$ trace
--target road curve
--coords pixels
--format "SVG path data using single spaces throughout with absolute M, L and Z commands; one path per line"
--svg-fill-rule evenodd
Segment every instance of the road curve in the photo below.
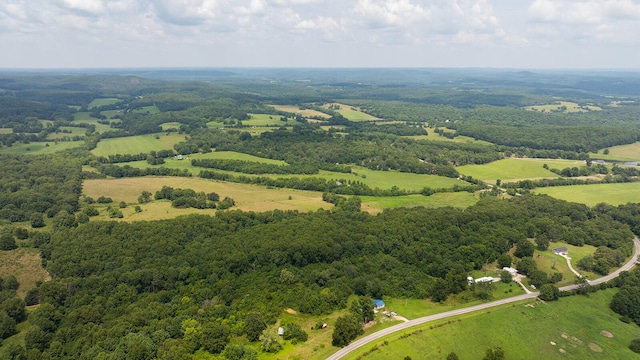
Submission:
M 528 299 L 535 298 L 539 295 L 538 291 L 533 293 L 521 295 L 486 303 L 423 317 L 412 320 L 381 330 L 359 339 L 342 348 L 327 358 L 327 360 L 337 360 L 361 347 L 382 337 L 417 325 L 454 316 L 457 316 L 506 304 Z M 621 272 L 630 270 L 636 263 L 640 254 L 640 241 L 637 237 L 633 239 L 634 243 L 634 254 L 631 259 L 619 269 L 608 275 L 589 282 L 589 284 L 596 285 L 610 280 L 618 276 Z M 571 285 L 560 288 L 561 291 L 575 290 L 579 285 Z

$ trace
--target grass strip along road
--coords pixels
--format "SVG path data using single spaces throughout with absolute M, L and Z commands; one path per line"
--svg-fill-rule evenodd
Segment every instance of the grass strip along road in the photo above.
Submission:
M 336 360 L 340 359 L 351 352 L 359 348 L 390 334 L 418 325 L 437 320 L 441 320 L 449 317 L 461 315 L 498 306 L 514 302 L 535 298 L 539 295 L 539 291 L 531 293 L 508 298 L 460 309 L 423 317 L 399 324 L 376 332 L 353 342 L 327 358 L 327 360 Z M 619 276 L 621 272 L 630 270 L 636 263 L 640 254 L 640 242 L 637 237 L 634 240 L 634 254 L 628 262 L 612 273 L 608 275 L 589 282 L 590 285 L 595 285 L 609 281 Z M 574 290 L 581 285 L 571 285 L 560 288 L 561 291 L 567 291 Z

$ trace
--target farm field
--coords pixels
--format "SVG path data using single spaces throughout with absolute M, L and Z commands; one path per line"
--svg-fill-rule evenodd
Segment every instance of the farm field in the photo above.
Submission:
M 285 122 L 280 120 L 281 116 L 268 114 L 249 114 L 250 118 L 249 120 L 242 120 L 242 124 L 246 126 L 283 126 L 288 124 L 291 120 Z
M 83 182 L 83 194 L 95 198 L 102 196 L 111 197 L 115 203 L 110 204 L 115 207 L 121 200 L 131 205 L 123 210 L 124 220 L 130 221 L 172 218 L 181 215 L 193 213 L 202 213 L 213 214 L 216 210 L 182 209 L 172 208 L 169 201 L 153 201 L 147 204 L 140 205 L 143 211 L 142 213 L 134 213 L 134 207 L 142 191 L 148 191 L 153 194 L 164 186 L 169 186 L 175 188 L 192 189 L 198 192 L 217 192 L 222 199 L 227 196 L 233 198 L 236 204 L 232 209 L 237 209 L 245 211 L 268 211 L 276 209 L 285 210 L 295 210 L 303 212 L 314 211 L 320 208 L 328 209 L 335 206 L 322 201 L 322 194 L 317 192 L 286 189 L 268 189 L 260 186 L 213 181 L 197 178 L 169 177 L 144 177 L 140 178 L 132 178 L 87 180 Z M 101 211 L 102 216 L 106 220 L 106 215 Z
M 47 140 L 52 141 L 57 139 L 61 139 L 65 137 L 69 137 L 70 138 L 74 136 L 85 136 L 86 132 L 85 128 L 66 126 L 60 126 L 59 128 L 60 132 L 56 133 L 52 133 L 47 136 Z M 62 132 L 64 131 L 71 131 L 69 132 Z
M 46 142 L 32 142 L 28 144 L 19 143 L 15 143 L 10 147 L 4 146 L 0 147 L 0 153 L 21 154 L 50 154 L 56 152 L 81 146 L 84 144 L 84 141 L 61 141 L 56 144 L 53 140 Z
M 182 124 L 178 122 L 167 122 L 169 123 L 164 123 L 160 125 L 162 127 L 163 131 L 165 131 L 169 129 L 179 129 Z
M 416 140 L 441 141 L 455 142 L 462 143 L 470 143 L 486 145 L 493 145 L 495 144 L 482 140 L 477 140 L 470 137 L 464 136 L 458 136 L 452 139 L 440 135 L 436 133 L 434 133 L 432 129 L 427 129 L 428 135 L 420 135 L 406 136 L 406 138 L 410 138 Z
M 298 106 L 294 105 L 267 105 L 274 108 L 279 111 L 282 111 L 286 112 L 299 114 L 304 117 L 315 117 L 330 118 L 331 116 L 325 113 L 315 110 L 311 109 L 307 109 L 301 110 Z
M 337 105 L 341 108 L 336 111 L 349 120 L 354 122 L 363 121 L 370 121 L 381 120 L 374 116 L 365 113 L 358 110 L 359 108 L 348 105 L 337 103 L 332 103 L 330 104 L 326 104 L 322 107 L 328 108 L 332 105 Z
M 241 175 L 251 177 L 288 178 L 318 177 L 328 180 L 337 180 L 341 179 L 362 182 L 373 189 L 378 188 L 385 190 L 396 186 L 400 189 L 412 191 L 419 191 L 426 187 L 437 189 L 442 188 L 451 188 L 455 185 L 463 184 L 460 180 L 456 179 L 433 175 L 406 173 L 395 171 L 380 171 L 354 166 L 351 173 L 342 173 L 320 170 L 318 174 L 309 175 L 287 174 L 262 174 L 256 175 L 197 167 L 191 166 L 189 160 L 199 158 L 223 158 L 263 162 L 282 165 L 283 161 L 260 158 L 245 154 L 230 152 L 214 152 L 206 154 L 194 154 L 188 155 L 188 159 L 178 160 L 171 158 L 165 159 L 165 164 L 159 165 L 150 165 L 145 161 L 138 161 L 119 164 L 138 168 L 161 167 L 183 169 L 189 170 L 194 176 L 203 170 L 212 170 L 237 176 Z
M 531 178 L 556 178 L 560 176 L 542 167 L 546 164 L 551 168 L 556 168 L 561 169 L 566 167 L 581 166 L 585 164 L 585 161 L 546 159 L 509 158 L 481 165 L 465 165 L 457 168 L 459 173 L 478 179 L 486 181 L 494 181 L 498 179 L 505 180 L 517 180 Z
M 580 185 L 540 188 L 531 191 L 537 194 L 545 194 L 560 199 L 573 202 L 582 203 L 589 206 L 594 206 L 599 203 L 605 202 L 614 206 L 631 202 L 640 202 L 640 185 L 637 183 L 617 183 L 613 184 L 602 184 Z
M 172 149 L 174 145 L 185 139 L 185 135 L 173 133 L 168 135 L 164 134 L 153 134 L 116 138 L 110 138 L 101 140 L 97 145 L 96 149 L 92 149 L 92 153 L 97 156 L 106 156 L 116 154 L 130 154 L 147 153 L 153 150 L 157 151 L 165 149 Z M 158 135 L 158 139 L 154 138 Z
M 636 142 L 631 144 L 616 146 L 609 148 L 609 154 L 603 154 L 604 149 L 600 150 L 594 154 L 590 154 L 591 158 L 603 159 L 604 160 L 633 161 L 640 161 L 640 142 Z
M 78 112 L 73 114 L 74 115 L 74 119 L 72 123 L 81 123 L 92 124 L 96 126 L 96 131 L 101 133 L 107 131 L 112 130 L 110 126 L 108 125 L 98 123 L 98 119 L 89 116 L 89 112 Z M 120 121 L 118 120 L 108 120 L 111 121 Z
M 477 202 L 477 197 L 470 193 L 466 192 L 450 192 L 445 193 L 437 193 L 430 196 L 416 195 L 381 197 L 365 196 L 361 196 L 362 204 L 362 210 L 371 213 L 378 213 L 387 208 L 408 207 L 413 207 L 422 206 L 426 208 L 433 208 L 449 206 L 464 208 L 471 206 Z
M 9 128 L 0 128 L 0 134 L 9 134 L 13 133 L 13 129 Z
M 481 359 L 488 347 L 500 347 L 505 351 L 506 359 L 595 359 L 599 358 L 616 359 L 628 359 L 636 356 L 627 346 L 638 333 L 637 325 L 624 323 L 618 320 L 618 315 L 609 310 L 608 305 L 615 290 L 605 290 L 592 294 L 588 297 L 574 296 L 547 303 L 533 300 L 494 308 L 489 311 L 470 314 L 460 317 L 452 318 L 451 322 L 444 320 L 419 326 L 381 339 L 375 344 L 382 344 L 385 339 L 388 343 L 365 356 L 361 355 L 372 348 L 374 344 L 348 355 L 345 359 L 377 360 L 388 359 L 401 359 L 407 356 L 417 359 L 443 359 L 452 351 L 462 359 Z M 460 339 L 465 339 L 465 346 L 460 346 Z M 403 334 L 412 334 L 401 340 Z
M 571 113 L 582 112 L 595 111 L 599 111 L 603 109 L 599 107 L 591 105 L 580 105 L 574 102 L 563 101 L 559 101 L 551 104 L 532 106 L 525 107 L 526 110 L 537 111 L 544 113 L 558 112 Z
M 116 103 L 121 100 L 117 98 L 96 98 L 91 101 L 88 105 L 88 109 L 93 109 L 91 108 L 107 105 L 111 105 Z

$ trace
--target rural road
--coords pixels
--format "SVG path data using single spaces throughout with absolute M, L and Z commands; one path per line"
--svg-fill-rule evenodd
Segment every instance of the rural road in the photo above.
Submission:
M 457 316 L 506 304 L 523 300 L 535 298 L 539 295 L 539 291 L 531 293 L 468 307 L 419 318 L 402 323 L 376 332 L 355 341 L 328 357 L 327 360 L 337 360 L 351 352 L 367 344 L 387 335 L 421 324 L 454 316 Z M 630 260 L 619 269 L 608 275 L 589 282 L 590 285 L 596 285 L 611 280 L 618 276 L 621 272 L 630 270 L 636 263 L 640 254 L 640 241 L 637 237 L 633 239 L 634 243 L 634 254 Z M 559 288 L 562 291 L 575 290 L 579 285 L 571 285 Z

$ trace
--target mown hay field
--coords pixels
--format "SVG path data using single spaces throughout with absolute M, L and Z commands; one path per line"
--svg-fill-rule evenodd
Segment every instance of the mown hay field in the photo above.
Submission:
M 126 137 L 102 139 L 98 144 L 96 148 L 91 151 L 95 156 L 105 156 L 119 154 L 131 154 L 148 153 L 151 151 L 157 151 L 165 149 L 172 149 L 175 144 L 185 140 L 185 135 L 174 133 L 166 134 L 152 134 Z
M 616 206 L 622 204 L 640 202 L 640 184 L 636 182 L 631 183 L 597 184 L 587 185 L 580 185 L 553 187 L 539 188 L 532 191 L 537 194 L 545 194 L 558 199 L 585 204 L 589 206 L 594 206 L 599 203 L 607 203 Z

